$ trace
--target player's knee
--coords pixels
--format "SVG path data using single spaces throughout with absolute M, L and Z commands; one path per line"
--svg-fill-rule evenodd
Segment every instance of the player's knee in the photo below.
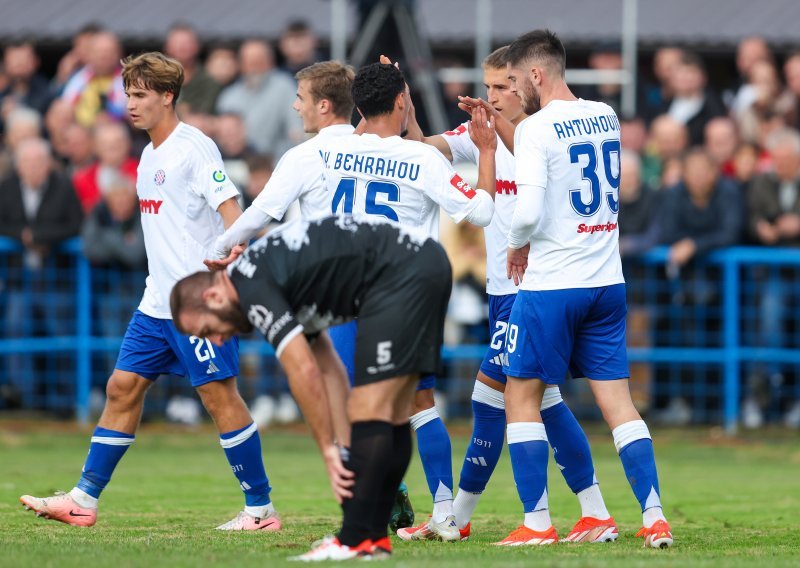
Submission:
M 124 408 L 132 407 L 141 402 L 145 389 L 142 385 L 138 384 L 135 378 L 125 375 L 113 373 L 106 385 L 106 396 L 107 404 L 117 407 Z

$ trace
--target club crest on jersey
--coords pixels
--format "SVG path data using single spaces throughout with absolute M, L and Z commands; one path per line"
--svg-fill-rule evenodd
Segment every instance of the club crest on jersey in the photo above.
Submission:
M 165 178 L 166 176 L 164 170 L 160 169 L 155 172 L 154 179 L 155 184 L 160 186 L 161 185 L 165 182 Z
M 227 178 L 225 173 L 221 170 L 215 170 L 212 175 L 213 180 L 218 183 L 220 183 L 224 182 Z
M 465 181 L 457 174 L 454 174 L 450 181 L 451 185 L 463 194 L 469 199 L 471 199 L 476 196 L 476 191 Z

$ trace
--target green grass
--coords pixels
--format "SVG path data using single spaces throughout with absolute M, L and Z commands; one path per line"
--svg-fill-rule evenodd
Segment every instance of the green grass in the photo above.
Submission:
M 221 534 L 210 529 L 234 516 L 243 503 L 213 429 L 179 430 L 155 426 L 143 427 L 103 497 L 98 525 L 90 529 L 80 529 L 38 519 L 23 511 L 16 498 L 23 493 L 39 495 L 73 487 L 87 449 L 87 434 L 60 424 L 37 426 L 0 422 L 0 566 L 171 566 L 262 566 L 282 563 L 286 556 L 305 551 L 312 541 L 335 530 L 340 517 L 314 446 L 303 432 L 281 431 L 262 434 L 266 464 L 274 490 L 272 496 L 286 523 L 280 534 Z M 506 566 L 678 566 L 797 565 L 800 559 L 800 441 L 796 434 L 776 432 L 733 442 L 713 437 L 706 431 L 655 431 L 657 457 L 666 512 L 675 532 L 676 546 L 669 550 L 645 550 L 634 536 L 641 517 L 609 438 L 599 430 L 591 438 L 597 472 L 608 506 L 621 526 L 619 542 L 595 546 L 566 544 L 539 548 L 498 549 L 488 544 L 503 537 L 521 521 L 521 513 L 506 451 L 477 511 L 469 543 L 395 543 L 395 556 L 384 565 L 413 566 L 499 565 Z M 579 516 L 579 506 L 550 460 L 550 503 L 554 522 L 563 536 Z M 430 512 L 429 497 L 419 463 L 414 459 L 407 480 L 418 515 Z M 453 437 L 454 457 L 463 455 L 468 433 L 462 425 Z M 460 468 L 460 456 L 454 462 L 456 477 Z

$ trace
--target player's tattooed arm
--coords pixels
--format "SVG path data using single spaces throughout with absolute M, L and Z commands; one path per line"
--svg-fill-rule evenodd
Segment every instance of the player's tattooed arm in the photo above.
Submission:
M 352 497 L 353 473 L 346 469 L 342 463 L 339 450 L 334 443 L 333 420 L 326 387 L 323 383 L 323 373 L 305 336 L 301 333 L 289 341 L 283 349 L 279 359 L 287 375 L 291 391 L 299 406 L 321 452 L 335 497 L 340 504 L 344 498 Z
M 514 151 L 514 137 L 515 125 L 510 121 L 502 116 L 493 106 L 483 99 L 464 96 L 460 96 L 458 106 L 467 113 L 472 114 L 472 110 L 477 107 L 481 107 L 495 119 L 495 125 L 497 133 L 504 144 L 513 155 Z
M 474 107 L 472 113 L 472 119 L 468 124 L 469 135 L 479 151 L 479 164 L 478 187 L 485 190 L 494 198 L 496 187 L 496 169 L 495 156 L 497 148 L 497 139 L 494 115 L 488 114 L 483 107 Z

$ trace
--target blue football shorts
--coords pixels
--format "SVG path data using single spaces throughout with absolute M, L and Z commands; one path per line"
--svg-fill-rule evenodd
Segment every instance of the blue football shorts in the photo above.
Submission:
M 604 287 L 539 291 L 519 291 L 511 312 L 506 339 L 506 360 L 503 369 L 507 376 L 522 378 L 537 378 L 549 384 L 560 384 L 565 380 L 568 371 L 575 377 L 586 377 L 593 380 L 614 380 L 630 377 L 626 348 L 626 293 L 624 283 Z
M 215 346 L 209 340 L 181 334 L 175 327 L 172 320 L 152 318 L 137 310 L 130 321 L 123 339 L 115 367 L 120 370 L 136 373 L 150 380 L 154 380 L 163 374 L 172 374 L 189 377 L 193 387 L 198 387 L 204 384 L 237 376 L 239 372 L 238 337 L 233 338 L 221 346 Z

